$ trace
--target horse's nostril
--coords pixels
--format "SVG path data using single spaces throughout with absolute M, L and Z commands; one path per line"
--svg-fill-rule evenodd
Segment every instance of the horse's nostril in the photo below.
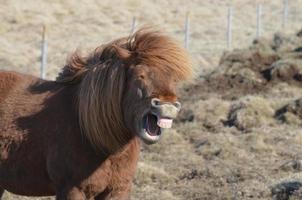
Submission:
M 181 108 L 181 103 L 177 101 L 174 103 L 174 105 L 175 107 L 180 110 Z
M 168 105 L 166 106 L 171 105 L 169 106 L 173 105 L 178 111 L 181 109 L 181 103 L 177 101 L 173 103 L 169 102 L 163 102 L 159 99 L 157 98 L 153 98 L 152 97 L 151 102 L 152 107 L 158 108 L 159 107 L 163 107 L 164 105 Z
M 154 107 L 156 107 L 160 106 L 160 99 L 156 98 L 152 98 L 151 101 L 151 105 Z

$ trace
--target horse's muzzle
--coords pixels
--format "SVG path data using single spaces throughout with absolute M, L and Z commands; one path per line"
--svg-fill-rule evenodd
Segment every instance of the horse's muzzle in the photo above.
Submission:
M 177 115 L 181 108 L 181 103 L 177 101 L 173 103 L 169 102 L 165 102 L 160 100 L 161 99 L 156 98 L 152 98 L 151 101 L 151 112 L 156 115 L 162 118 L 174 119 L 178 116 Z

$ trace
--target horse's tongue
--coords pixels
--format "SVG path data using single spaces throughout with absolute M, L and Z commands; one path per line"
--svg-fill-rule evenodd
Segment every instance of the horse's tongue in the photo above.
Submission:
M 162 118 L 158 118 L 157 123 L 158 126 L 162 128 L 171 128 L 172 126 L 173 120 L 172 119 Z

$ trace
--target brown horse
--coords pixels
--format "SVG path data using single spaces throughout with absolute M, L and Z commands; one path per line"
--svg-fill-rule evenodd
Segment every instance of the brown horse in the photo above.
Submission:
M 87 57 L 81 57 L 76 53 L 71 56 L 56 81 L 48 81 L 15 72 L 0 72 L 0 181 L 1 193 L 6 190 L 19 195 L 36 196 L 56 195 L 56 199 L 128 199 L 139 154 L 139 138 L 147 144 L 152 144 L 159 140 L 162 128 L 170 128 L 180 108 L 175 92 L 176 83 L 188 78 L 191 73 L 191 64 L 185 51 L 171 39 L 158 32 L 147 29 L 141 29 L 128 38 L 122 38 L 105 45 L 99 47 Z

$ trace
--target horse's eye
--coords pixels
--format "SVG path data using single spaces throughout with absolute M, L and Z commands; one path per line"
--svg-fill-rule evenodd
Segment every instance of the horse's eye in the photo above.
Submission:
M 145 76 L 144 75 L 140 75 L 139 78 L 141 79 L 145 79 Z

